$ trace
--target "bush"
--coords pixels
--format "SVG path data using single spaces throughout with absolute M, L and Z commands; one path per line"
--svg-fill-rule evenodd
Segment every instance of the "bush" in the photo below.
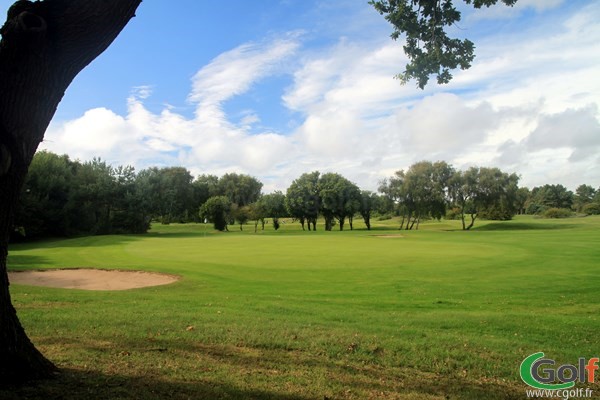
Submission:
M 582 212 L 587 215 L 600 215 L 600 203 L 590 203 L 585 205 L 584 205 L 582 209 Z
M 563 208 L 549 208 L 541 215 L 545 218 L 568 218 L 572 216 L 573 216 L 573 212 L 571 210 Z
M 393 218 L 392 217 L 390 214 L 384 214 L 377 217 L 378 222 L 379 221 L 389 220 Z
M 526 208 L 526 214 L 533 215 L 541 215 L 549 208 L 541 204 L 535 203 L 530 203 Z
M 501 221 L 506 221 L 512 219 L 514 214 L 508 210 L 502 207 L 491 207 L 479 213 L 481 219 Z
M 445 219 L 450 220 L 457 220 L 461 219 L 461 212 L 460 208 L 456 207 L 450 208 L 452 209 L 447 210 L 446 214 Z

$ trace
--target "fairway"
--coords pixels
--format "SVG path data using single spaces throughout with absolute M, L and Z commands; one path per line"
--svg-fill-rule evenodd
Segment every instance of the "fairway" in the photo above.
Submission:
M 598 357 L 600 316 L 600 217 L 549 220 L 523 216 L 507 222 L 480 221 L 472 231 L 462 232 L 457 221 L 426 222 L 416 231 L 397 231 L 397 220 L 377 221 L 370 232 L 356 221 L 354 231 L 302 232 L 298 224 L 285 223 L 279 231 L 230 228 L 231 232 L 216 232 L 206 225 L 154 225 L 146 235 L 100 236 L 48 241 L 11 246 L 8 262 L 10 271 L 63 268 L 94 268 L 158 272 L 179 276 L 181 280 L 168 285 L 120 291 L 92 291 L 11 285 L 12 299 L 26 331 L 37 347 L 64 371 L 56 380 L 0 393 L 2 399 L 41 398 L 152 399 L 524 399 L 526 386 L 519 378 L 519 365 L 527 355 L 541 351 L 560 364 L 574 364 L 579 357 Z M 600 393 L 599 385 L 586 386 Z

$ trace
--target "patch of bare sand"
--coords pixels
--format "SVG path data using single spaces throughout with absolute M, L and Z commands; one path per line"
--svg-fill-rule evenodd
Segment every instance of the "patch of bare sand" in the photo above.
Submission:
M 402 234 L 382 234 L 380 235 L 373 235 L 371 236 L 382 238 L 402 238 L 405 236 Z
M 25 271 L 19 272 L 9 272 L 9 281 L 14 284 L 74 289 L 93 290 L 105 290 L 109 291 L 122 290 L 170 284 L 179 280 L 179 277 L 172 275 L 139 271 L 131 271 L 88 269 L 58 269 L 54 270 Z

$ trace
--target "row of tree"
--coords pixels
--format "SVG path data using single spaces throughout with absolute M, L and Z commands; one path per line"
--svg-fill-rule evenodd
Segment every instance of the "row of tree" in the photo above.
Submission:
M 382 182 L 378 190 L 386 196 L 390 208 L 392 207 L 402 216 L 401 229 L 406 221 L 406 229 L 418 228 L 420 221 L 424 218 L 432 218 L 439 219 L 446 216 L 447 207 L 452 207 L 455 215 L 461 219 L 463 230 L 472 229 L 476 219 L 485 213 L 494 219 L 509 219 L 516 214 L 517 209 L 515 205 L 519 177 L 515 174 L 508 174 L 496 168 L 473 167 L 465 171 L 457 170 L 445 162 L 435 162 L 423 161 L 413 164 L 407 171 L 401 170 L 396 172 L 394 176 Z
M 303 229 L 317 230 L 317 219 L 323 218 L 326 231 L 337 225 L 343 231 L 347 222 L 352 230 L 355 216 L 360 215 L 370 230 L 372 215 L 395 215 L 400 217 L 400 229 L 417 229 L 423 219 L 458 218 L 464 230 L 472 229 L 477 218 L 506 220 L 518 213 L 541 214 L 557 209 L 590 214 L 600 214 L 600 191 L 588 185 L 580 185 L 574 194 L 561 185 L 545 185 L 531 189 L 518 187 L 519 176 L 495 168 L 475 167 L 462 171 L 445 162 L 419 162 L 381 181 L 377 193 L 363 190 L 340 174 L 313 172 L 303 174 L 291 183 L 285 194 L 279 191 L 269 194 L 261 194 L 263 184 L 253 176 L 231 173 L 222 176 L 202 175 L 195 178 L 184 167 L 148 168 L 136 173 L 133 167 L 112 167 L 99 159 L 86 162 L 75 161 L 43 150 L 36 154 L 30 167 L 15 220 L 15 238 L 120 233 L 142 233 L 148 230 L 152 221 L 164 223 L 211 221 L 218 230 L 225 230 L 237 222 L 241 228 L 250 221 L 254 221 L 254 229 L 264 228 L 266 218 L 270 218 L 275 229 L 279 228 L 281 218 L 288 217 L 299 221 Z
M 261 196 L 262 184 L 256 179 L 245 175 L 227 174 L 221 177 L 203 175 L 195 179 L 187 169 L 180 167 L 159 168 L 153 167 L 136 172 L 133 167 L 112 167 L 99 159 L 86 162 L 73 161 L 66 155 L 61 156 L 42 150 L 34 156 L 22 191 L 20 204 L 16 213 L 14 223 L 16 237 L 71 236 L 77 235 L 123 233 L 142 233 L 148 230 L 152 221 L 159 221 L 163 223 L 178 222 L 200 222 L 199 207 L 212 197 L 223 195 L 241 207 L 254 202 Z

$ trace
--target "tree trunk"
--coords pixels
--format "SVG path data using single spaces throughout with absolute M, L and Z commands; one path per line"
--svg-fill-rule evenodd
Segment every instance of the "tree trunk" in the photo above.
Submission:
M 332 229 L 333 223 L 332 221 L 333 217 L 327 216 L 325 216 L 325 230 L 327 231 L 331 231 Z
M 462 224 L 462 229 L 465 230 L 466 230 L 465 217 L 465 205 L 464 201 L 461 203 L 460 212 Z
M 401 225 L 400 223 L 400 229 L 398 230 L 403 230 L 406 214 L 404 212 L 402 215 Z
M 475 214 L 470 214 L 471 220 L 471 221 L 469 225 L 466 229 L 466 230 L 470 230 L 472 228 L 477 217 L 477 216 L 476 212 Z
M 0 384 L 18 382 L 24 378 L 41 378 L 50 376 L 56 369 L 53 364 L 44 357 L 34 346 L 24 332 L 11 301 L 7 271 L 8 238 L 12 222 L 12 216 L 18 201 L 19 190 L 0 190 L 0 231 L 2 235 L 0 239 Z M 21 188 L 27 167 L 22 161 L 12 159 L 10 172 L 0 177 L 0 188 Z
M 412 221 L 411 223 L 410 218 L 407 223 L 407 230 L 412 230 L 416 222 L 417 222 L 418 216 L 414 216 L 413 218 L 412 216 Z M 410 224 L 410 229 L 409 227 Z
M 23 330 L 11 301 L 7 271 L 8 240 L 13 216 L 28 167 L 66 89 L 79 72 L 108 47 L 132 17 L 141 0 L 50 0 L 34 2 L 18 1 L 8 11 L 7 21 L 0 29 L 2 36 L 0 44 L 0 383 L 9 383 L 51 376 L 57 369 L 33 345 Z

